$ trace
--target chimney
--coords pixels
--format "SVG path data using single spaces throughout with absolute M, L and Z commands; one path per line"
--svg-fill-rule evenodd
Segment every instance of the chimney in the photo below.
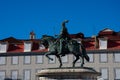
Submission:
M 31 33 L 30 31 L 30 39 L 35 39 L 35 34 L 33 30 Z
M 99 43 L 98 38 L 99 37 L 95 36 L 95 48 L 99 48 Z
M 91 37 L 94 38 L 95 43 L 94 46 L 95 48 L 99 48 L 99 44 L 98 37 L 94 35 L 94 36 Z

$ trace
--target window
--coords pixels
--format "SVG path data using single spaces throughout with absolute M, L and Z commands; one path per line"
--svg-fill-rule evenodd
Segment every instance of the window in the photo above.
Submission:
M 12 64 L 18 64 L 18 56 L 13 56 L 12 59 Z
M 90 59 L 89 63 L 90 62 L 94 62 L 94 55 L 92 54 L 88 54 L 88 55 Z
M 93 54 L 89 53 L 88 55 L 90 59 L 89 63 L 90 62 L 93 62 L 94 61 L 94 57 Z M 76 62 L 81 62 L 81 56 L 80 59 Z M 73 59 L 75 60 L 75 56 Z
M 24 56 L 24 64 L 30 64 L 31 62 L 31 57 L 29 56 Z
M 99 45 L 100 49 L 107 49 L 107 39 L 103 38 L 101 38 L 99 39 L 99 43 L 100 47 Z
M 11 70 L 11 78 L 14 79 L 18 79 L 18 71 L 17 70 L 13 70 L 12 72 Z
M 7 44 L 9 43 L 5 42 L 1 42 L 0 45 L 0 53 L 4 53 L 7 52 L 7 47 L 8 45 Z
M 115 78 L 116 80 L 120 80 L 120 68 L 116 68 L 115 71 Z
M 36 55 L 36 63 L 40 64 L 43 63 L 43 56 L 42 55 L 38 55 L 37 57 Z
M 100 56 L 100 62 L 107 62 L 107 53 L 101 53 Z
M 53 61 L 49 59 L 49 63 L 55 63 L 55 56 L 54 55 L 50 55 L 50 58 L 54 59 L 53 60 Z
M 115 62 L 120 62 L 120 53 L 114 53 L 114 58 Z
M 24 70 L 24 79 L 22 80 L 31 80 L 31 71 L 29 70 Z
M 66 55 L 67 56 L 63 56 L 61 60 L 63 61 L 61 62 L 68 62 L 68 56 Z
M 102 68 L 101 71 L 101 77 L 104 79 L 108 79 L 108 69 L 106 68 Z
M 0 57 L 0 65 L 2 65 L 6 64 L 6 57 Z
M 41 44 L 40 45 L 39 49 L 41 50 L 46 48 L 45 47 L 45 46 Z
M 30 52 L 32 48 L 32 42 L 28 41 L 27 41 L 25 42 L 24 43 L 24 52 Z
M 5 71 L 0 71 L 0 80 L 4 80 L 5 78 Z

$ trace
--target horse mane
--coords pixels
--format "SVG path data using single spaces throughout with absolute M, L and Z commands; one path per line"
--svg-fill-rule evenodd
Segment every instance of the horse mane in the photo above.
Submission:
M 41 36 L 44 38 L 47 38 L 51 40 L 55 40 L 56 39 L 52 36 L 46 35 Z

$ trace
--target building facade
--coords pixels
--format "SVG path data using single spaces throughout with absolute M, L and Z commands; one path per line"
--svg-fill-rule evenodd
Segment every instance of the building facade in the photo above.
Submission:
M 52 55 L 50 57 L 54 58 L 53 59 L 53 61 L 48 60 L 44 55 L 47 50 L 40 42 L 40 39 L 35 39 L 35 35 L 32 31 L 32 33 L 30 33 L 30 39 L 26 40 L 22 40 L 16 39 L 12 37 L 1 40 L 0 41 L 0 80 L 8 79 L 17 80 L 37 80 L 36 73 L 45 68 L 49 68 L 58 67 L 59 65 L 59 63 L 56 57 Z M 120 80 L 120 33 L 107 28 L 105 29 L 100 31 L 97 36 L 87 37 L 83 37 L 85 36 L 81 33 L 75 34 L 71 34 L 70 37 L 74 39 L 83 44 L 86 48 L 88 55 L 90 58 L 90 62 L 85 62 L 85 67 L 91 67 L 95 69 L 97 71 L 102 73 L 102 75 L 97 79 L 110 80 Z M 70 54 L 63 57 L 62 56 L 63 67 L 72 67 L 72 63 L 75 58 L 72 54 Z M 79 67 L 80 65 L 80 60 L 76 63 L 76 67 Z

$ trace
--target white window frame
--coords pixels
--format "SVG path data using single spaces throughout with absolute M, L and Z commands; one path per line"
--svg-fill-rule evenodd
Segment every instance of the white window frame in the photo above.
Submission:
M 14 79 L 18 79 L 18 70 L 11 70 L 11 78 L 14 80 Z
M 115 68 L 114 71 L 114 75 L 115 73 L 114 78 L 116 80 L 120 80 L 120 68 Z
M 113 53 L 114 57 L 114 62 L 120 62 L 120 53 Z
M 45 46 L 42 44 L 40 44 L 39 49 L 41 50 L 45 49 Z
M 48 58 L 49 62 L 50 63 L 52 64 L 55 63 L 56 59 L 54 55 L 50 55 L 49 57 L 53 59 L 53 61 L 49 59 Z
M 89 58 L 90 58 L 89 62 L 92 63 L 94 62 L 94 54 L 92 53 L 88 53 Z
M 108 68 L 100 68 L 101 76 L 103 79 L 108 80 L 109 80 L 109 72 Z M 103 69 L 104 71 L 105 72 L 102 71 Z
M 67 63 L 68 61 L 68 55 L 66 55 L 61 58 L 61 59 L 63 63 Z
M 24 64 L 31 64 L 31 56 L 24 56 Z
M 8 49 L 8 42 L 0 42 L 0 53 L 6 53 Z
M 0 80 L 4 80 L 6 76 L 6 71 L 4 70 L 0 70 Z
M 99 49 L 107 49 L 107 42 L 108 42 L 106 38 L 99 38 Z
M 106 53 L 100 53 L 99 56 L 100 54 L 99 59 L 100 57 L 100 62 L 104 63 L 108 62 L 108 54 Z
M 6 63 L 6 57 L 0 57 L 0 65 L 5 65 Z
M 23 80 L 31 80 L 31 70 L 29 69 L 25 69 L 23 72 L 24 76 Z
M 24 52 L 31 52 L 32 48 L 32 42 L 30 41 L 25 41 L 24 44 Z
M 12 56 L 11 59 L 12 57 L 11 61 L 12 59 L 12 64 L 15 65 L 19 64 L 19 57 L 17 56 Z
M 43 57 L 44 59 L 43 55 L 37 55 L 36 58 L 36 64 L 43 64 Z

